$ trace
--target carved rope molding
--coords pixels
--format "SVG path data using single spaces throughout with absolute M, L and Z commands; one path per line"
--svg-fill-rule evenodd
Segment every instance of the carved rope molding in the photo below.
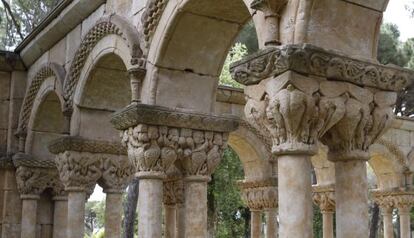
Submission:
M 297 45 L 288 45 L 277 47 L 271 47 L 251 55 L 242 60 L 231 65 L 230 70 L 234 79 L 238 82 L 245 85 L 250 85 L 257 84 L 264 79 L 277 76 L 289 70 L 294 71 L 298 73 L 323 77 L 332 80 L 345 81 L 362 86 L 366 86 L 391 91 L 399 91 L 406 87 L 413 81 L 414 77 L 413 72 L 399 67 L 384 65 L 352 58 L 344 55 L 307 44 L 301 44 Z
M 114 114 L 111 120 L 111 122 L 117 130 L 125 130 L 140 124 L 156 125 L 199 130 L 221 132 L 230 132 L 236 130 L 239 125 L 239 118 L 232 116 L 216 116 L 198 113 L 191 113 L 178 110 L 175 110 L 164 107 L 154 105 L 138 104 L 132 104 L 121 111 Z
M 55 140 L 50 143 L 48 148 L 51 153 L 56 154 L 62 153 L 66 151 L 88 152 L 93 153 L 97 153 L 119 155 L 126 155 L 127 153 L 126 149 L 121 143 L 95 140 L 88 139 L 80 137 L 69 136 L 65 136 Z
M 89 55 L 100 40 L 109 35 L 117 35 L 123 39 L 131 50 L 131 64 L 141 66 L 146 63 L 141 58 L 143 54 L 139 44 L 139 36 L 134 27 L 130 26 L 128 22 L 121 17 L 117 15 L 103 18 L 97 22 L 95 26 L 90 29 L 83 39 L 80 46 L 76 52 L 68 73 L 65 79 L 64 89 L 65 109 L 70 112 L 72 109 L 73 97 L 83 68 Z

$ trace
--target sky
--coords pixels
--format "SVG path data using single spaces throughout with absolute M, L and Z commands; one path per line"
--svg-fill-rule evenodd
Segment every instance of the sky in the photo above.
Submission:
M 398 26 L 401 33 L 400 39 L 401 41 L 405 41 L 409 38 L 414 37 L 414 18 L 410 18 L 409 13 L 406 9 L 405 6 L 409 4 L 411 2 L 413 2 L 413 0 L 390 0 L 390 2 L 386 11 L 384 15 L 384 22 L 388 22 L 396 24 Z

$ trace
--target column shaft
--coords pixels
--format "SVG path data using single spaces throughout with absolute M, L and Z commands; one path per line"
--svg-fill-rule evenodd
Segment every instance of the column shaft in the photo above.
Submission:
M 265 212 L 266 216 L 266 237 L 269 238 L 277 238 L 277 209 L 275 208 L 271 209 L 267 209 Z
M 261 236 L 262 215 L 262 212 L 259 210 L 251 210 L 251 238 L 260 238 Z
M 22 210 L 21 231 L 21 238 L 36 238 L 37 218 L 37 204 L 39 197 L 37 196 L 23 195 L 22 200 Z
M 186 178 L 185 199 L 185 238 L 206 238 L 208 233 L 207 230 L 207 210 L 208 212 L 207 203 L 207 184 L 208 178 L 202 176 L 198 177 L 194 177 Z
M 68 207 L 68 202 L 67 197 L 63 198 L 57 197 L 59 198 L 54 198 L 54 207 L 53 234 L 53 238 L 67 238 L 67 227 Z
M 108 238 L 120 238 L 121 236 L 122 214 L 123 207 L 122 206 L 122 193 L 118 192 L 119 193 L 111 193 L 107 192 L 106 195 L 105 219 L 105 237 Z
M 404 209 L 399 208 L 400 224 L 400 230 L 401 238 L 409 238 L 411 237 L 410 232 L 410 208 L 402 208 Z
M 86 196 L 86 192 L 82 191 L 69 191 L 68 194 L 68 217 L 67 230 L 68 228 L 67 237 L 70 238 L 83 238 L 84 236 L 84 224 L 85 208 Z
M 164 209 L 165 225 L 165 232 L 164 237 L 167 238 L 175 238 L 176 232 L 176 227 L 177 229 L 176 222 L 176 216 L 177 218 L 176 211 L 176 206 L 174 205 L 164 205 Z
M 176 207 L 176 228 L 176 238 L 184 238 L 185 236 L 185 208 L 184 204 L 177 204 Z
M 384 238 L 394 238 L 394 232 L 392 218 L 392 209 L 389 209 L 382 212 L 383 216 L 384 232 Z
M 349 161 L 339 161 L 335 162 L 336 186 L 336 206 L 337 238 L 362 237 L 368 237 L 368 188 L 366 166 L 366 160 L 351 160 Z
M 333 229 L 334 229 L 333 224 L 333 212 L 322 212 L 323 218 L 323 238 L 334 238 L 334 234 Z
M 139 221 L 138 228 L 138 237 L 143 238 L 162 238 L 162 215 L 163 183 L 162 179 L 152 178 L 140 178 L 139 190 L 138 211 L 138 217 Z
M 281 238 L 294 238 L 292 237 L 311 238 L 313 235 L 312 227 L 313 215 L 312 199 L 311 176 L 311 164 L 309 156 L 305 155 L 280 155 L 278 159 L 278 171 L 279 177 L 278 181 L 279 197 L 279 206 L 280 228 L 279 234 Z

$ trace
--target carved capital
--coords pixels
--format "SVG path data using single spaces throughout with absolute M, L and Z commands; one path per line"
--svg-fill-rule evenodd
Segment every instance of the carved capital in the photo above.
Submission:
M 401 190 L 397 189 L 396 190 L 386 191 L 381 191 L 377 190 L 371 191 L 371 194 L 375 202 L 380 206 L 383 211 L 390 210 L 392 211 L 392 208 L 396 208 L 398 209 L 400 214 L 408 214 L 413 206 L 414 206 L 414 191 L 402 189 Z
M 60 153 L 56 156 L 56 164 L 59 172 L 60 178 L 65 187 L 66 190 L 82 190 L 86 191 L 90 187 L 95 185 L 98 180 L 102 175 L 101 166 L 102 168 L 102 161 L 99 154 L 93 154 L 88 152 L 67 151 Z
M 306 154 L 315 154 L 317 150 L 317 139 L 342 118 L 344 114 L 344 105 L 345 99 L 340 97 L 322 98 L 319 90 L 320 86 L 318 81 L 290 71 L 275 78 L 268 79 L 257 86 L 251 86 L 245 90 L 248 100 L 245 107 L 245 112 L 246 118 L 250 124 L 263 133 L 271 136 L 273 145 L 272 150 L 273 154 L 291 154 L 295 153 Z
M 184 202 L 184 184 L 183 180 L 173 180 L 171 181 L 165 181 L 164 183 L 164 187 L 163 191 L 164 196 L 163 200 L 165 205 L 170 205 L 183 204 Z
M 332 186 L 322 186 L 324 187 L 318 186 L 314 186 L 313 189 L 313 200 L 315 204 L 319 206 L 320 210 L 323 212 L 331 213 L 335 212 L 335 194 L 334 187 Z
M 345 98 L 345 112 L 344 117 L 339 120 L 320 140 L 329 147 L 328 159 L 332 161 L 349 160 L 368 160 L 369 156 L 368 149 L 390 126 L 394 117 L 392 108 L 396 101 L 397 94 L 395 92 L 373 91 L 351 84 L 342 82 L 323 82 L 321 85 L 321 93 L 326 97 L 341 97 Z
M 269 180 L 255 181 L 250 181 L 246 182 L 241 180 L 238 184 L 242 191 L 242 198 L 245 204 L 252 210 L 260 210 L 274 208 L 278 208 L 278 190 L 276 185 L 277 181 L 273 179 L 267 179 Z
M 20 194 L 25 195 L 39 195 L 43 192 L 48 188 L 55 190 L 59 190 L 62 186 L 61 182 L 60 182 L 57 170 L 54 168 L 37 168 L 33 167 L 19 166 L 16 170 L 16 176 L 17 186 Z
M 126 156 L 107 155 L 103 157 L 102 166 L 102 186 L 105 193 L 117 193 L 115 192 L 121 193 L 125 190 L 128 184 L 131 180 L 134 174 L 134 168 Z

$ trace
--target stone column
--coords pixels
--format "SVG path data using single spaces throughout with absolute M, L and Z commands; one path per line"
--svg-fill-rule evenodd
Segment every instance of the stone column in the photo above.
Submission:
M 22 202 L 22 213 L 21 234 L 21 238 L 36 238 L 37 229 L 37 203 L 39 199 L 39 195 L 27 194 L 28 195 L 23 195 L 21 196 Z
M 180 203 L 176 204 L 176 227 L 176 238 L 184 238 L 185 236 L 185 207 L 184 203 Z
M 140 103 L 141 101 L 141 88 L 142 82 L 146 74 L 145 64 L 145 60 L 140 60 L 139 64 L 140 66 L 129 70 L 128 73 L 130 79 L 131 93 L 131 102 L 134 103 Z
M 392 192 L 388 191 L 372 190 L 371 193 L 373 199 L 375 203 L 379 205 L 383 218 L 384 234 L 384 238 L 394 238 L 394 232 L 392 218 L 392 214 L 395 204 L 395 200 L 393 194 L 392 196 Z
M 103 162 L 102 171 L 102 175 L 101 179 L 104 193 L 106 193 L 105 220 L 105 237 L 110 238 L 121 238 L 122 216 L 123 207 L 122 200 L 122 196 L 128 184 L 131 180 L 133 175 L 134 169 L 127 156 L 113 155 L 106 155 L 106 158 Z
M 101 170 L 102 162 L 100 157 L 91 153 L 85 152 L 66 151 L 62 152 L 58 152 L 55 160 L 60 176 L 62 182 L 65 186 L 65 191 L 67 192 L 68 196 L 67 237 L 74 238 L 84 238 L 84 227 L 85 205 L 87 198 L 87 194 L 91 188 L 95 186 L 96 182 L 101 176 Z
M 233 118 L 221 117 L 167 108 L 159 106 L 136 103 L 132 104 L 122 111 L 114 115 L 111 121 L 116 129 L 124 131 L 122 141 L 128 148 L 128 156 L 135 166 L 136 174 L 140 179 L 139 215 L 138 236 L 142 238 L 160 238 L 162 229 L 162 217 L 163 181 L 166 177 L 166 173 L 173 163 L 178 164 L 185 177 L 186 186 L 185 197 L 185 210 L 186 232 L 185 237 L 204 238 L 207 233 L 207 182 L 211 174 L 219 163 L 223 152 L 227 144 L 228 133 L 238 128 L 238 122 Z
M 262 211 L 260 210 L 251 209 L 251 238 L 259 238 L 261 237 L 262 229 L 261 231 L 262 225 Z
M 180 217 L 180 212 L 179 208 L 183 203 L 183 196 L 184 196 L 183 192 L 184 190 L 183 185 L 183 181 L 178 178 L 173 178 L 169 177 L 164 183 L 164 212 L 165 224 L 164 234 L 165 238 L 174 238 L 180 235 L 182 238 L 183 234 L 179 234 L 178 229 L 179 230 L 185 218 L 186 217 Z
M 267 208 L 263 210 L 265 210 L 266 220 L 266 238 L 277 238 L 278 236 L 278 231 L 277 212 L 277 208 Z
M 411 209 L 414 204 L 414 192 L 412 191 L 402 191 L 400 192 L 396 192 L 393 194 L 394 198 L 395 206 L 398 210 L 398 212 L 400 219 L 400 232 L 401 238 L 409 238 L 411 237 L 410 214 Z
M 314 186 L 313 189 L 314 193 L 313 198 L 315 204 L 319 206 L 322 214 L 323 216 L 323 238 L 334 238 L 333 216 L 335 212 L 335 198 L 334 185 L 330 186 Z
M 68 199 L 67 195 L 62 195 L 58 196 L 54 196 L 53 198 L 54 204 L 54 209 L 53 228 L 53 238 L 67 238 L 67 228 L 68 206 Z

